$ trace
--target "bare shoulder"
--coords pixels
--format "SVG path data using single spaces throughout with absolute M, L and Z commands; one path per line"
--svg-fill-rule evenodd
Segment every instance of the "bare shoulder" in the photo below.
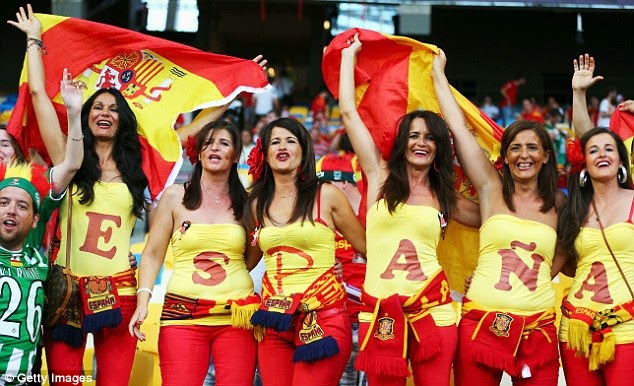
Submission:
M 326 182 L 322 184 L 320 193 L 322 201 L 328 202 L 332 202 L 336 204 L 338 200 L 345 197 L 341 191 L 336 186 L 331 183 Z
M 183 185 L 177 184 L 173 184 L 166 189 L 161 196 L 159 202 L 163 201 L 169 203 L 178 202 L 182 201 L 184 193 L 184 189 Z

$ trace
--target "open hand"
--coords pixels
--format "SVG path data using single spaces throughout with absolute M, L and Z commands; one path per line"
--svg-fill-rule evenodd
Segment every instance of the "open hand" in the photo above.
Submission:
M 580 55 L 578 60 L 574 58 L 573 63 L 574 73 L 572 79 L 572 89 L 578 91 L 585 91 L 597 82 L 604 78 L 601 76 L 592 77 L 595 69 L 595 59 L 586 53 L 585 55 Z
M 28 38 L 41 39 L 41 24 L 39 20 L 34 16 L 32 8 L 30 4 L 27 4 L 27 11 L 22 7 L 20 7 L 18 12 L 16 12 L 16 21 L 8 20 L 7 23 L 14 26 L 24 32 Z

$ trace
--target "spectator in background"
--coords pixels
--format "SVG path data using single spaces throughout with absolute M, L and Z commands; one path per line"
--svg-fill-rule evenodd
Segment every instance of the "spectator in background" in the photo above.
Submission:
M 532 100 L 528 99 L 523 99 L 522 104 L 522 111 L 520 117 L 521 120 L 531 121 L 533 122 L 544 123 L 544 118 L 542 114 L 539 110 L 536 105 Z
M 490 97 L 485 95 L 483 103 L 480 108 L 488 117 L 495 121 L 499 124 L 500 122 L 500 110 L 497 106 L 493 104 Z
M 273 86 L 268 90 L 258 94 L 254 94 L 255 106 L 254 108 L 256 120 L 263 116 L 265 116 L 273 111 L 277 111 L 279 107 L 278 92 L 276 88 Z
M 597 127 L 609 127 L 611 117 L 616 105 L 616 101 L 617 91 L 615 88 L 611 87 L 608 92 L 607 96 L 601 100 L 599 107 L 599 112 L 598 116 Z
M 328 95 L 328 91 L 322 89 L 316 96 L 313 100 L 311 104 L 311 111 L 313 123 L 317 121 L 321 121 L 324 127 L 327 125 L 328 109 L 327 101 Z
M 330 142 L 327 136 L 321 132 L 319 125 L 314 125 L 311 129 L 310 133 L 313 144 L 313 147 L 316 161 L 318 160 L 330 152 Z
M 241 151 L 238 163 L 238 174 L 241 182 L 245 188 L 249 187 L 251 183 L 248 173 L 249 167 L 247 163 L 248 158 L 251 150 L 255 147 L 254 137 L 251 131 L 252 130 L 242 129 L 240 133 L 242 141 L 242 151 Z
M 282 68 L 279 73 L 275 81 L 275 86 L 278 90 L 279 99 L 282 105 L 291 106 L 293 105 L 293 99 L 292 95 L 293 87 L 293 81 L 290 76 L 289 72 L 286 68 Z
M 502 97 L 502 101 L 500 105 L 502 111 L 503 121 L 503 125 L 507 126 L 515 120 L 515 108 L 517 101 L 518 90 L 520 86 L 526 84 L 526 79 L 522 76 L 517 75 L 511 80 L 505 83 L 500 90 Z
M 14 136 L 8 132 L 5 124 L 0 124 L 0 163 L 8 164 L 14 162 L 20 163 L 24 163 L 28 162 L 28 159 L 23 152 Z

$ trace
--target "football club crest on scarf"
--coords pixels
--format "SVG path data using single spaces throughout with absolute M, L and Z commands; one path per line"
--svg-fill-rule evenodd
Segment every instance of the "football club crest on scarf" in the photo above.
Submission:
M 509 337 L 509 332 L 511 324 L 514 319 L 510 315 L 502 313 L 496 313 L 496 317 L 493 322 L 489 329 L 491 331 L 496 335 L 500 337 Z
M 386 316 L 378 319 L 377 331 L 373 336 L 383 341 L 395 338 L 394 333 L 394 324 L 395 320 L 392 318 Z

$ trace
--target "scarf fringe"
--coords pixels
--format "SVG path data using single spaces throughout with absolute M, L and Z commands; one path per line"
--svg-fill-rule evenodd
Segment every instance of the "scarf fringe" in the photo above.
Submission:
M 470 350 L 473 356 L 473 360 L 477 362 L 488 366 L 494 368 L 502 370 L 512 376 L 516 376 L 519 374 L 515 365 L 515 358 L 511 355 L 504 355 L 495 349 L 475 346 Z
M 442 347 L 442 340 L 439 334 L 436 333 L 432 336 L 428 338 L 421 341 L 419 345 L 419 348 L 416 353 L 414 353 L 410 359 L 413 362 L 421 362 L 429 359 L 441 351 Z
M 290 330 L 292 321 L 292 315 L 260 310 L 255 311 L 251 318 L 251 324 L 256 325 L 262 326 L 273 329 L 279 332 L 284 332 Z
M 589 370 L 592 371 L 597 370 L 603 365 L 612 361 L 613 361 L 615 353 L 615 338 L 613 332 L 609 332 L 603 336 L 603 342 L 593 343 L 590 351 L 589 362 Z
M 231 306 L 231 323 L 233 327 L 245 329 L 249 330 L 254 328 L 253 324 L 251 323 L 251 319 L 253 315 L 258 309 L 260 305 L 258 303 L 243 305 L 238 305 L 234 302 Z
M 308 344 L 302 345 L 296 348 L 293 358 L 293 362 L 311 362 L 336 355 L 339 351 L 338 345 L 335 339 L 331 336 L 327 336 Z
M 266 328 L 262 326 L 256 326 L 253 326 L 253 331 L 255 339 L 259 342 L 260 342 L 264 339 Z
M 568 346 L 573 349 L 577 351 L 577 353 L 582 355 L 587 358 L 590 354 L 591 336 L 589 332 L 589 328 L 588 324 L 578 320 L 570 319 L 568 325 Z
M 115 309 L 107 310 L 99 312 L 92 314 L 85 315 L 82 322 L 82 328 L 81 328 L 84 333 L 89 333 L 96 332 L 104 328 L 112 328 L 116 327 L 121 323 L 122 319 L 122 314 L 120 308 Z
M 406 360 L 403 358 L 385 357 L 376 355 L 370 355 L 365 351 L 360 351 L 357 356 L 354 366 L 355 369 L 367 372 L 367 373 L 390 376 L 406 377 L 410 375 Z
M 59 323 L 53 327 L 51 331 L 51 338 L 56 341 L 63 342 L 73 347 L 78 348 L 83 347 L 84 343 L 84 336 L 81 329 L 76 327 L 71 326 L 63 323 Z

